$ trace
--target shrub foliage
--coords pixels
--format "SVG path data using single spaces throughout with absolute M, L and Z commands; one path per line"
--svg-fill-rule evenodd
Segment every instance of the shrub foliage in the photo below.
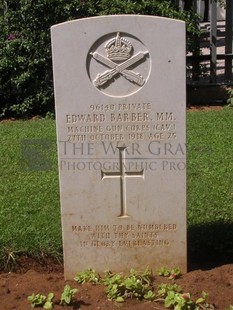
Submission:
M 18 1 L 12 0 L 2 0 L 0 4 L 0 26 L 1 30 L 0 43 L 0 118 L 13 117 L 26 117 L 38 114 L 43 115 L 49 112 L 53 112 L 54 107 L 53 92 L 50 29 L 52 25 L 74 19 L 94 16 L 114 14 L 141 14 L 162 16 L 179 19 L 186 21 L 188 34 L 197 34 L 198 31 L 195 23 L 196 17 L 192 12 L 180 12 L 172 3 L 172 1 L 138 0 L 133 1 L 127 0 L 45 0 L 22 0 Z M 190 45 L 191 40 L 188 40 L 188 49 Z

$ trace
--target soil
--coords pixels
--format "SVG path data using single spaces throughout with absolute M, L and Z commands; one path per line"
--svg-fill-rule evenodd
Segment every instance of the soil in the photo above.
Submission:
M 160 310 L 165 309 L 161 304 L 153 302 L 148 302 L 129 299 L 120 304 L 107 299 L 104 286 L 100 285 L 86 284 L 80 285 L 73 281 L 64 281 L 62 265 L 49 259 L 44 261 L 43 264 L 38 262 L 34 259 L 23 256 L 19 260 L 16 272 L 0 273 L 0 298 L 1 302 L 0 309 L 9 310 L 23 310 L 32 309 L 27 297 L 33 293 L 39 293 L 46 295 L 50 292 L 54 293 L 55 310 L 65 309 L 58 303 L 65 284 L 69 284 L 73 288 L 78 288 L 77 299 L 66 309 L 110 310 L 114 309 L 141 310 L 157 309 Z M 183 275 L 178 279 L 174 281 L 183 288 L 183 292 L 190 292 L 192 301 L 201 296 L 201 291 L 209 293 L 208 302 L 214 306 L 214 309 L 223 310 L 227 309 L 231 305 L 233 305 L 233 264 L 228 264 L 208 270 L 203 270 L 199 269 L 193 270 Z M 155 291 L 159 283 L 171 282 L 167 278 L 155 276 L 154 282 Z

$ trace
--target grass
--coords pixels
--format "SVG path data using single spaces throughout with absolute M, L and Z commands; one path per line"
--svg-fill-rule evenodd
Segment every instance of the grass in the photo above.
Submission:
M 58 174 L 56 152 L 55 120 L 40 120 L 5 122 L 0 123 L 1 140 L 0 149 L 0 256 L 2 264 L 14 264 L 17 253 L 27 253 L 40 257 L 45 255 L 54 256 L 58 258 L 62 257 L 62 248 L 59 197 Z M 189 252 L 191 260 L 206 259 L 203 253 L 211 259 L 215 257 L 218 261 L 222 259 L 228 262 L 233 258 L 233 177 L 232 140 L 233 109 L 223 109 L 222 111 L 188 112 L 187 120 L 188 172 L 188 226 Z M 28 158 L 27 152 L 30 141 L 42 142 L 41 157 L 46 159 L 48 166 L 44 166 L 38 161 L 38 171 L 30 170 L 30 156 L 32 156 L 34 165 L 38 154 L 33 154 L 33 144 Z M 22 158 L 27 158 L 29 163 L 29 170 L 25 164 Z
M 62 250 L 59 199 L 58 174 L 57 168 L 55 123 L 51 120 L 38 120 L 36 121 L 20 121 L 0 123 L 1 140 L 0 151 L 0 174 L 1 178 L 0 187 L 0 240 L 1 258 L 13 260 L 12 259 L 17 253 L 27 252 L 36 255 L 41 255 L 52 254 L 58 257 L 61 256 Z M 29 171 L 22 167 L 22 158 L 26 156 L 24 153 L 26 149 L 22 142 L 30 140 L 34 141 L 44 140 L 48 140 L 50 156 L 50 167 L 45 167 L 48 171 Z M 37 155 L 32 154 L 35 160 Z M 8 257 L 11 252 L 12 257 Z M 51 167 L 51 171 L 47 169 Z
M 188 149 L 188 175 L 189 197 L 189 225 L 212 222 L 213 220 L 218 221 L 227 221 L 233 218 L 233 210 L 232 206 L 233 192 L 233 173 L 232 134 L 233 114 L 232 110 L 222 110 L 224 111 L 196 112 L 191 112 L 188 116 L 188 137 L 187 141 Z
M 188 176 L 187 180 L 188 186 L 188 213 L 189 241 L 190 257 L 201 260 L 205 259 L 210 261 L 215 260 L 219 262 L 232 262 L 233 258 L 233 158 L 232 147 L 233 137 L 232 139 L 233 110 L 227 108 L 221 111 L 197 112 L 192 112 L 188 113 L 187 134 L 188 156 Z

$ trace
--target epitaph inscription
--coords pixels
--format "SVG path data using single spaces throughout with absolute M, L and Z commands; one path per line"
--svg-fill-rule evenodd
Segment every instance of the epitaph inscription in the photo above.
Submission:
M 175 232 L 178 228 L 176 224 L 172 223 L 173 224 L 140 224 L 136 225 L 134 224 L 128 225 L 124 224 L 112 225 L 106 224 L 91 226 L 73 225 L 71 228 L 73 233 L 81 235 L 82 241 L 80 241 L 80 248 L 86 247 L 109 248 L 149 248 L 164 247 L 169 248 L 174 241 L 168 237 L 169 232 Z
M 185 24 L 180 21 L 151 16 L 117 15 L 82 19 L 52 26 L 53 67 L 55 92 L 61 210 L 63 239 L 65 279 L 72 279 L 78 271 L 93 267 L 98 273 L 108 269 L 114 272 L 127 271 L 131 268 L 141 270 L 149 266 L 154 271 L 163 266 L 170 268 L 180 267 L 182 272 L 186 272 L 186 192 L 185 117 Z

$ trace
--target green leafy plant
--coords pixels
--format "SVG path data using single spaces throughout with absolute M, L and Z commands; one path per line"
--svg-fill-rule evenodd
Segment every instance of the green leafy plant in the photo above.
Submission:
M 33 1 L 3 1 L 7 3 L 5 10 L 3 8 L 0 15 L 0 27 L 1 31 L 0 42 L 0 100 L 1 104 L 0 117 L 24 117 L 30 115 L 46 115 L 46 112 L 54 112 L 53 97 L 52 66 L 50 31 L 50 26 L 69 20 L 87 17 L 114 14 L 138 14 L 162 16 L 184 20 L 187 26 L 187 42 L 188 48 L 195 45 L 192 38 L 199 30 L 196 23 L 197 17 L 193 12 L 182 12 L 168 0 L 161 1 L 157 0 L 140 0 L 134 1 L 112 0 L 110 4 L 108 0 L 93 1 L 95 0 L 87 0 L 83 1 L 77 0 L 37 0 L 35 4 Z
M 67 284 L 64 288 L 64 290 L 61 296 L 60 303 L 62 305 L 69 305 L 77 292 L 78 292 L 78 289 L 74 288 L 73 289 L 68 285 Z
M 44 309 L 49 310 L 53 309 L 53 301 L 52 301 L 54 297 L 54 294 L 53 293 L 49 293 L 47 297 L 46 301 L 43 307 Z
M 202 297 L 198 298 L 195 302 L 191 300 L 191 298 L 190 293 L 183 293 L 180 287 L 176 285 L 173 285 L 161 284 L 158 289 L 158 293 L 157 297 L 159 297 L 154 301 L 163 301 L 166 308 L 168 308 L 176 310 L 209 310 L 214 309 L 213 305 L 207 303 L 208 294 L 204 292 L 202 292 Z
M 106 290 L 105 291 L 106 293 L 108 298 L 114 300 L 118 302 L 123 302 L 124 300 L 123 296 L 124 294 L 123 282 L 124 280 L 122 273 L 114 274 L 113 275 L 110 271 L 106 271 L 105 274 L 105 278 L 101 280 L 101 283 L 107 286 Z
M 77 282 L 81 284 L 83 284 L 87 282 L 92 283 L 99 283 L 100 279 L 100 276 L 96 273 L 94 269 L 89 268 L 89 269 L 86 270 L 82 272 L 77 273 L 74 279 Z
M 47 297 L 44 295 L 37 293 L 39 294 L 35 294 L 33 293 L 32 295 L 28 296 L 28 301 L 30 301 L 33 308 L 38 307 L 43 307 L 44 309 L 51 310 L 53 307 L 53 303 L 52 301 L 54 297 L 54 295 L 53 293 L 49 293 Z
M 208 303 L 207 300 L 208 298 L 208 294 L 206 292 L 202 291 L 202 297 L 198 298 L 195 302 L 195 308 L 193 309 L 198 310 L 204 309 L 202 310 L 210 310 L 214 309 L 214 306 Z
M 28 296 L 28 301 L 32 302 L 31 303 L 31 305 L 34 309 L 34 307 L 43 306 L 46 300 L 46 296 L 45 296 L 41 294 L 35 294 L 33 293 L 32 295 Z
M 185 294 L 175 292 L 173 291 L 169 291 L 168 294 L 165 299 L 164 304 L 166 308 L 171 308 L 177 310 L 189 309 L 193 309 L 194 303 L 191 301 L 189 293 L 183 293 Z
M 154 300 L 156 295 L 155 294 L 152 290 L 150 290 L 146 292 L 143 297 L 145 300 L 149 300 L 150 301 Z
M 233 88 L 229 88 L 227 92 L 228 92 L 228 96 L 227 103 L 229 107 L 233 107 Z
M 158 290 L 158 295 L 156 296 L 163 298 L 165 298 L 168 294 L 168 292 L 172 291 L 178 293 L 180 293 L 182 291 L 181 287 L 176 284 L 165 284 L 163 283 L 159 285 Z
M 170 279 L 176 279 L 180 277 L 181 275 L 180 267 L 179 269 L 178 267 L 171 270 L 165 267 L 163 267 L 158 270 L 158 275 L 161 276 L 168 277 Z
M 231 305 L 225 310 L 233 310 L 233 305 Z
M 151 300 L 155 299 L 155 294 L 153 293 L 152 280 L 152 275 L 148 268 L 144 272 L 139 272 L 133 269 L 130 270 L 130 275 L 125 277 L 121 274 L 113 274 L 109 271 L 105 273 L 105 279 L 102 280 L 102 283 L 107 286 L 106 291 L 107 297 L 118 302 L 123 302 L 127 298 L 133 298 Z

